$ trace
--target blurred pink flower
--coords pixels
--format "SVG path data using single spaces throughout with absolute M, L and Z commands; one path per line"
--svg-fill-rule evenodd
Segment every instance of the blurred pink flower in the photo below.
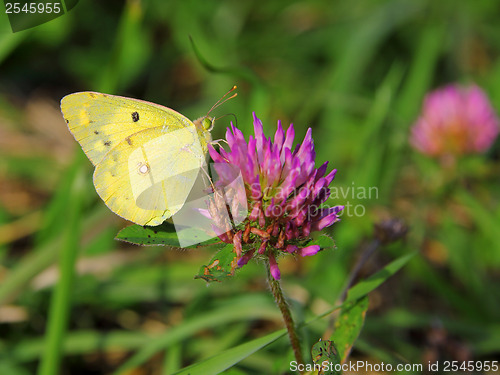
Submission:
M 424 154 L 434 157 L 454 156 L 484 152 L 493 144 L 500 130 L 499 121 L 486 95 L 478 86 L 460 87 L 456 85 L 449 85 L 431 92 L 427 95 L 423 103 L 421 115 L 413 126 L 411 131 L 410 142 L 413 147 Z

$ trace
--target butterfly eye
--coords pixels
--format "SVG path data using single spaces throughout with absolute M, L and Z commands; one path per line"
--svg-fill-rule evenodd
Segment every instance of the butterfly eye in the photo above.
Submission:
M 205 130 L 211 130 L 213 126 L 214 121 L 213 118 L 206 116 L 208 117 L 204 117 L 202 121 L 202 125 Z

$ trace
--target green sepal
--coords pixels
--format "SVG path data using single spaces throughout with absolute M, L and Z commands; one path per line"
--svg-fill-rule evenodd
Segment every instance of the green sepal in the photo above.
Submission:
M 320 247 L 320 251 L 322 251 L 328 249 L 334 249 L 336 248 L 335 241 L 328 235 L 323 233 L 318 235 L 317 235 L 312 238 L 294 241 L 290 243 L 295 244 L 300 248 L 303 248 L 314 245 L 319 245 Z
M 304 245 L 302 247 L 314 245 L 319 245 L 321 250 L 332 248 L 332 249 L 336 248 L 335 241 L 328 235 L 323 233 L 315 238 L 314 238 L 308 242 Z

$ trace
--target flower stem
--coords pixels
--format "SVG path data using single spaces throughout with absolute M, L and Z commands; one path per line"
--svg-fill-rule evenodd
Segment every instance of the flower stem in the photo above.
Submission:
M 270 272 L 269 263 L 267 265 L 267 276 L 269 285 L 272 292 L 274 296 L 276 304 L 277 304 L 281 312 L 288 334 L 294 354 L 296 360 L 298 364 L 304 364 L 304 362 L 296 329 L 291 314 L 289 307 L 284 297 L 280 284 L 279 280 L 277 280 L 272 276 Z

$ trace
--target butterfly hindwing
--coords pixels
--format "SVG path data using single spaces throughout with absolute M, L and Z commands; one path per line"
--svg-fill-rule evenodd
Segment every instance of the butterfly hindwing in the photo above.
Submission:
M 206 146 L 201 145 L 195 125 L 187 127 L 179 128 L 154 128 L 142 130 L 127 137 L 106 153 L 103 159 L 97 164 L 94 175 L 94 184 L 98 193 L 109 208 L 117 214 L 140 225 L 159 225 L 167 218 L 176 213 L 183 205 L 192 187 L 204 160 Z

